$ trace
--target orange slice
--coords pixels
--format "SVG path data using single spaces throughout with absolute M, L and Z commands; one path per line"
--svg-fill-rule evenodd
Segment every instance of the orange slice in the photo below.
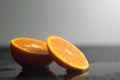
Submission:
M 47 39 L 47 43 L 48 49 L 52 58 L 61 66 L 68 69 L 79 70 L 84 70 L 88 68 L 89 66 L 88 60 L 86 58 L 82 51 L 78 49 L 78 48 L 68 41 L 58 36 L 49 36 Z
M 25 68 L 36 68 L 48 66 L 52 61 L 51 57 L 50 57 L 47 49 L 46 42 L 45 42 L 38 40 L 30 38 L 20 37 L 19 38 L 15 38 L 11 40 L 10 45 L 11 52 L 13 57 L 19 65 L 20 65 Z

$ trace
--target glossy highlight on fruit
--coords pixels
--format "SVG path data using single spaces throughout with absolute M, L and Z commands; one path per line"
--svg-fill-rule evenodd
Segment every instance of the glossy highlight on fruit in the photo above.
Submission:
M 59 65 L 63 67 L 68 69 L 79 70 L 84 70 L 88 68 L 89 66 L 88 60 L 87 59 L 81 50 L 79 49 L 71 43 L 70 42 L 66 40 L 61 37 L 57 36 L 48 36 L 47 40 L 47 44 L 50 55 Z
M 47 50 L 46 42 L 41 41 L 36 39 L 24 37 L 17 37 L 19 38 L 15 38 L 11 40 L 10 45 L 11 53 L 16 62 L 24 68 L 36 68 L 45 67 L 49 65 L 52 61 L 52 59 L 49 55 L 48 48 Z

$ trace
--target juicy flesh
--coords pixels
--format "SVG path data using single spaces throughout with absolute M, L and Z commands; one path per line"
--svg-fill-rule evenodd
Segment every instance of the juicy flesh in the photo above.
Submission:
M 72 46 L 74 45 L 67 43 L 69 42 L 59 39 L 56 38 L 51 40 L 51 45 L 54 46 L 53 48 L 56 53 L 56 55 L 57 55 L 66 61 L 66 62 L 71 63 L 78 66 L 85 66 L 87 64 L 86 59 L 86 58 L 82 56 L 84 56 L 82 52 L 80 51 L 75 47 Z
M 33 53 L 47 53 L 47 49 L 46 44 L 43 43 L 38 41 L 28 40 L 17 40 L 13 42 L 16 44 L 18 44 L 16 45 L 23 49 Z

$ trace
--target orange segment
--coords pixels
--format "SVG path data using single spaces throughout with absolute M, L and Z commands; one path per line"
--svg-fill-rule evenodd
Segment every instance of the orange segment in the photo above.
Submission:
M 88 68 L 89 66 L 88 60 L 86 58 L 82 51 L 80 50 L 72 44 L 66 40 L 58 36 L 49 36 L 47 39 L 47 45 L 50 52 L 50 54 L 55 61 L 60 65 L 65 68 L 70 69 L 80 70 L 84 70 Z
M 48 66 L 52 61 L 51 57 L 50 57 L 47 49 L 46 42 L 45 42 L 38 40 L 30 38 L 25 38 L 21 37 L 19 38 L 15 38 L 11 40 L 10 45 L 11 52 L 13 57 L 16 61 L 16 62 L 22 66 L 22 67 L 27 68 L 36 68 Z

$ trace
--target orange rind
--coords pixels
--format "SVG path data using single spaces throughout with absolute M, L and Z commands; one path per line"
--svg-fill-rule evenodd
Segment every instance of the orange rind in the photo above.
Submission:
M 47 41 L 46 40 L 47 44 L 47 45 L 49 52 L 50 56 L 54 59 L 53 60 L 57 61 L 55 62 L 57 63 L 62 67 L 67 68 L 65 69 L 80 70 L 86 70 L 89 66 L 89 65 L 88 61 L 83 52 L 74 45 L 68 41 L 61 37 L 57 36 L 48 36 Z
M 31 38 L 21 37 L 17 38 L 15 38 L 11 40 L 10 45 L 11 53 L 16 62 L 24 68 L 36 68 L 45 67 L 49 65 L 53 60 L 52 59 L 49 55 L 49 53 L 47 47 L 46 42 L 39 40 Z

